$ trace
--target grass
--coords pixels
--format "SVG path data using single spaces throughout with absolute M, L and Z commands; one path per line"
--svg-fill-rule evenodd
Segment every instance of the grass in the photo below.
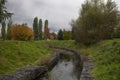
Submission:
M 45 41 L 41 40 L 43 41 L 0 41 L 0 75 L 1 75 L 13 72 L 14 71 L 17 69 L 30 65 L 38 65 L 43 64 L 46 59 L 47 62 L 46 58 L 48 59 L 53 53 L 53 49 L 49 48 L 50 45 L 58 46 L 62 46 L 64 45 L 66 47 L 72 47 L 72 46 L 74 43 L 74 41 Z
M 31 42 L 19 41 L 0 41 L 0 74 L 4 74 L 14 71 L 19 68 L 30 65 L 34 65 L 34 64 L 38 59 L 42 59 L 42 57 L 50 55 L 52 52 L 52 50 L 46 46 L 48 45 L 43 42 L 38 42 L 40 43 L 35 42 Z
M 95 64 L 95 68 L 92 73 L 93 73 L 94 77 L 95 75 L 96 80 L 119 80 L 120 78 L 120 55 L 119 51 L 120 45 L 120 39 L 114 39 L 112 40 L 106 40 L 91 46 L 90 47 L 86 49 L 92 58 Z

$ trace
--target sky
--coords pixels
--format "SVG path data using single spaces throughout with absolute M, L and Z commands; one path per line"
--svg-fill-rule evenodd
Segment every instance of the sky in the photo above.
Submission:
M 55 32 L 59 30 L 59 29 L 63 29 L 70 30 L 71 28 L 70 23 L 72 19 L 76 19 L 78 16 L 80 11 L 81 5 L 83 2 L 84 4 L 84 0 L 8 0 L 8 3 L 7 1 L 6 6 L 8 10 L 9 11 L 15 14 L 12 16 L 13 22 L 15 25 L 16 23 L 19 24 L 26 23 L 32 28 L 33 21 L 34 17 L 39 17 L 37 18 L 42 19 L 44 25 L 44 21 L 47 19 L 49 22 L 49 27 L 51 32 Z M 118 6 L 120 6 L 120 1 L 118 0 L 114 0 L 117 2 Z

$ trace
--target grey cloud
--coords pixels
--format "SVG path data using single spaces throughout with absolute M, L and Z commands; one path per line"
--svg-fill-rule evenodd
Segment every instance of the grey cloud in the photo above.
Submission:
M 52 31 L 56 31 L 61 28 L 66 28 L 64 29 L 70 30 L 71 26 L 70 28 L 69 21 L 70 23 L 71 19 L 76 19 L 78 16 L 79 11 L 81 4 L 85 1 L 83 0 L 8 0 L 8 3 L 6 5 L 9 11 L 10 11 L 14 13 L 13 18 L 14 22 L 17 23 L 28 23 L 31 28 L 32 26 L 32 24 L 33 18 L 37 16 L 38 18 L 42 18 L 43 20 L 48 19 L 49 21 L 49 27 Z M 116 1 L 119 3 L 120 3 L 119 0 Z
M 69 23 L 72 18 L 76 18 L 77 13 L 78 15 L 78 10 L 75 8 L 79 8 L 80 4 L 81 6 L 81 1 L 79 0 L 70 0 L 72 1 L 68 0 L 48 0 L 50 1 L 46 0 L 18 0 L 20 1 L 16 0 L 9 0 L 7 4 L 7 6 L 8 10 L 9 10 L 14 13 L 13 19 L 15 23 L 22 23 L 24 22 L 29 24 L 29 26 L 32 26 L 32 22 L 34 17 L 37 16 L 40 18 L 44 19 L 42 20 L 48 19 L 49 21 L 49 27 L 52 29 L 57 30 L 61 28 L 71 29 L 70 28 L 70 27 Z

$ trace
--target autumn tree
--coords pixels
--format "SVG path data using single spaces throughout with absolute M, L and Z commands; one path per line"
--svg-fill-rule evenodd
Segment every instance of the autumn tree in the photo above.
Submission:
M 51 40 L 55 40 L 57 35 L 53 32 L 54 33 L 50 33 L 50 38 Z
M 34 35 L 34 39 L 37 40 L 39 39 L 39 34 L 38 23 L 38 19 L 39 18 L 35 17 L 33 23 L 33 27 Z
M 33 38 L 33 33 L 32 29 L 27 26 L 27 24 L 24 24 L 20 25 L 16 24 L 17 25 L 13 25 L 13 27 L 11 31 L 11 35 L 13 40 L 23 40 L 21 41 L 32 40 Z
M 78 19 L 72 22 L 72 26 L 74 30 L 73 33 L 75 36 L 75 40 L 80 43 L 87 44 L 95 43 L 101 40 L 112 38 L 111 37 L 114 31 L 114 29 L 117 24 L 117 12 L 118 12 L 115 2 L 111 0 L 107 0 L 107 2 L 105 2 L 101 0 L 86 0 L 84 4 L 82 4 L 82 6 Z
M 39 22 L 39 38 L 41 41 L 42 37 L 42 19 L 40 19 Z
M 63 31 L 60 29 L 58 33 L 58 37 L 57 35 L 58 39 L 59 40 L 63 40 Z

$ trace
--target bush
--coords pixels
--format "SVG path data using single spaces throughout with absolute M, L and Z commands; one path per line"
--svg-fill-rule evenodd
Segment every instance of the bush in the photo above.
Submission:
M 16 24 L 15 26 L 14 24 L 11 32 L 12 39 L 17 40 L 22 40 L 23 41 L 28 40 L 32 40 L 33 38 L 33 33 L 32 29 L 27 26 L 26 24 L 18 25 Z
M 71 40 L 72 38 L 71 31 L 64 31 L 63 34 L 63 39 L 66 40 Z

